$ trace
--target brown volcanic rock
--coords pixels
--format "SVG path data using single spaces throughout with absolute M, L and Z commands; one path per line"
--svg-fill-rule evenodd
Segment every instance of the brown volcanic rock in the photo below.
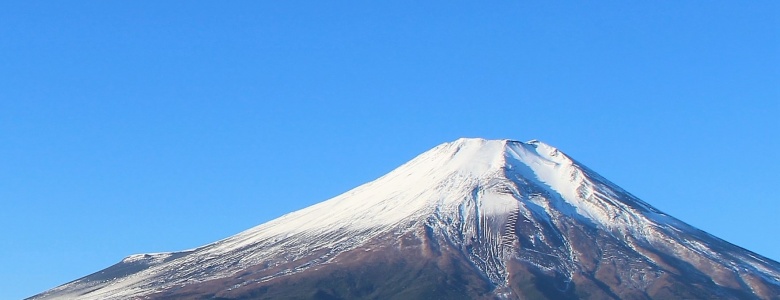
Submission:
M 251 269 L 240 276 L 209 281 L 166 292 L 150 295 L 153 299 L 467 299 L 490 298 L 492 286 L 473 265 L 468 264 L 461 252 L 449 245 L 441 245 L 432 240 L 418 237 L 411 233 L 400 237 L 382 237 L 368 243 L 377 247 L 361 247 L 340 254 L 330 262 L 310 269 L 294 276 L 279 277 L 264 281 L 259 279 L 269 276 L 268 272 L 250 273 Z M 236 286 L 232 289 L 224 290 L 225 286 Z
M 428 226 L 399 237 L 390 235 L 376 238 L 365 246 L 341 253 L 328 263 L 317 266 L 295 275 L 278 277 L 262 281 L 277 269 L 254 272 L 249 269 L 235 277 L 212 280 L 150 295 L 151 299 L 498 299 L 497 288 L 462 252 L 457 245 L 437 239 Z M 543 268 L 513 256 L 507 264 L 507 281 L 505 294 L 517 299 L 746 299 L 756 297 L 749 293 L 715 284 L 704 274 L 686 277 L 676 275 L 652 264 L 641 255 L 627 255 L 626 249 L 616 249 L 609 242 L 603 242 L 604 248 L 594 247 L 592 241 L 576 247 L 578 253 L 584 253 L 583 259 L 591 258 L 594 263 L 591 267 L 581 269 L 570 279 L 564 274 Z M 658 275 L 651 279 L 638 277 L 653 273 Z M 592 258 L 593 253 L 601 253 L 599 258 Z M 644 286 L 637 286 L 636 282 L 642 282 Z M 763 298 L 771 299 L 771 293 Z M 613 257 L 619 252 L 622 257 Z

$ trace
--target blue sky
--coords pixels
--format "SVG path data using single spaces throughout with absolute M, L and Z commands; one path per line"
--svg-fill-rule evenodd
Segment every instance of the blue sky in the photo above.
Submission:
M 391 3 L 292 1 L 173 2 L 133 1 L 69 2 L 7 1 L 0 3 L 0 229 L 0 290 L 8 300 L 28 296 L 114 264 L 129 254 L 181 250 L 218 240 L 276 217 L 326 199 L 379 176 L 435 145 L 462 137 L 539 139 L 555 146 L 661 210 L 724 239 L 775 260 L 780 260 L 778 176 L 780 89 L 780 5 L 777 1 L 725 2 L 681 2 L 677 1 L 572 3 L 397 1 Z

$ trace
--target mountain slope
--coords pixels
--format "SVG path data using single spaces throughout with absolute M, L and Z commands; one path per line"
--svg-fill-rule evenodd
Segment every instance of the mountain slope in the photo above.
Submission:
M 709 235 L 659 211 L 626 192 L 549 145 L 536 141 L 525 143 L 506 140 L 463 139 L 435 147 L 384 176 L 334 198 L 287 215 L 212 244 L 182 252 L 134 255 L 104 270 L 32 297 L 32 299 L 126 299 L 131 297 L 213 299 L 300 298 L 507 298 L 511 299 L 612 298 L 693 298 L 710 299 L 739 298 L 777 299 L 780 294 L 780 264 Z

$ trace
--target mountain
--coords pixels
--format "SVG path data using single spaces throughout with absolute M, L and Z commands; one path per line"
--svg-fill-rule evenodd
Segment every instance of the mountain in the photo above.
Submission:
M 278 299 L 283 298 L 346 299 L 360 298 L 393 299 L 780 299 L 780 264 L 703 232 L 650 206 L 549 145 L 537 141 L 523 142 L 507 140 L 462 139 L 435 147 L 380 178 L 331 199 L 284 216 L 222 240 L 188 251 L 133 255 L 108 268 L 37 295 L 29 299 Z

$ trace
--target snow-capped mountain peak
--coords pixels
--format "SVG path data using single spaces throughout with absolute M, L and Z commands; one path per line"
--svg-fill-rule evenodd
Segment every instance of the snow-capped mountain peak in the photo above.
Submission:
M 771 298 L 780 293 L 780 264 L 720 240 L 656 210 L 549 145 L 538 141 L 488 140 L 476 138 L 458 140 L 435 147 L 385 175 L 331 199 L 281 217 L 212 244 L 181 252 L 133 255 L 114 266 L 39 295 L 33 298 L 123 299 L 128 297 L 179 298 L 194 295 L 213 297 L 313 297 L 322 293 L 329 297 L 388 297 L 409 291 L 444 288 L 449 298 L 463 294 L 473 298 L 643 298 Z M 344 283 L 361 278 L 377 278 L 368 283 L 369 288 Z M 300 286 L 311 287 L 313 294 L 306 294 Z M 323 291 L 323 281 L 333 288 Z M 296 289 L 285 288 L 295 282 Z M 396 278 L 389 274 L 407 274 Z M 393 272 L 376 271 L 390 268 Z

